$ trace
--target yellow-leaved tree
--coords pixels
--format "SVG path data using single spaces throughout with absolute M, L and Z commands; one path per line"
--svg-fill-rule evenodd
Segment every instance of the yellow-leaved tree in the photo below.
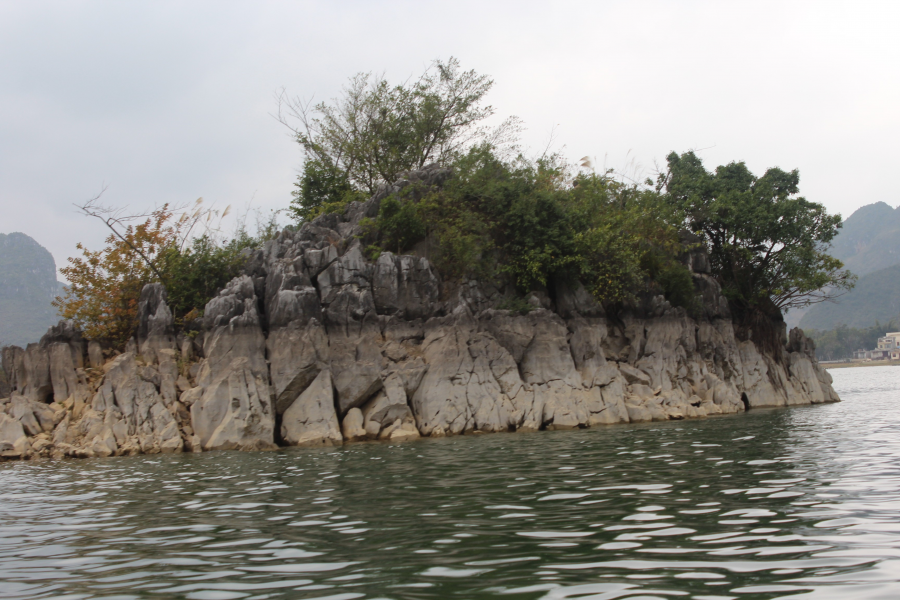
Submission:
M 274 236 L 278 228 L 276 210 L 264 221 L 257 210 L 256 236 L 247 234 L 246 215 L 238 218 L 234 237 L 230 240 L 221 235 L 221 222 L 229 214 L 230 206 L 221 211 L 203 205 L 202 197 L 191 206 L 172 207 L 167 204 L 151 212 L 139 214 L 128 214 L 125 209 L 100 205 L 98 196 L 82 205 L 75 205 L 84 215 L 101 219 L 111 232 L 103 249 L 92 251 L 78 243 L 82 255 L 68 259 L 69 264 L 59 270 L 69 282 L 66 294 L 53 302 L 62 318 L 75 321 L 89 339 L 101 340 L 111 347 L 122 348 L 136 331 L 138 305 L 142 288 L 149 283 L 159 282 L 166 286 L 170 308 L 177 326 L 201 316 L 206 303 L 230 280 L 239 274 L 243 261 L 242 251 Z
M 54 303 L 63 318 L 75 321 L 90 339 L 102 340 L 115 347 L 123 346 L 136 329 L 137 308 L 142 287 L 150 282 L 162 280 L 163 263 L 168 251 L 178 240 L 181 220 L 174 220 L 167 204 L 152 213 L 142 222 L 126 225 L 120 230 L 115 229 L 105 241 L 106 247 L 97 251 L 88 250 L 80 242 L 77 246 L 83 256 L 68 258 L 68 265 L 59 269 L 69 282 L 65 296 L 56 298 Z

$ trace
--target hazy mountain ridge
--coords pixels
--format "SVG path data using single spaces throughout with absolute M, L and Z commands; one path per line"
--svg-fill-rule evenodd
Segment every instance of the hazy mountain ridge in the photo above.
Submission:
M 860 277 L 854 289 L 833 303 L 825 303 L 813 306 L 805 313 L 799 322 L 800 328 L 827 330 L 842 324 L 856 328 L 864 328 L 874 325 L 876 321 L 886 323 L 900 314 L 900 207 L 894 208 L 883 202 L 878 202 L 860 208 L 844 221 L 843 227 L 835 240 L 830 253 L 844 262 L 845 266 Z
M 861 276 L 854 289 L 834 303 L 825 303 L 814 306 L 801 320 L 801 328 L 808 330 L 812 329 L 827 330 L 842 324 L 852 328 L 864 328 L 874 325 L 877 321 L 886 325 L 891 319 L 900 315 L 900 264 Z
M 844 262 L 846 267 L 858 275 L 862 276 L 900 263 L 900 207 L 895 209 L 883 202 L 873 204 L 861 207 L 845 220 L 842 228 L 834 242 L 831 254 Z
M 8 234 L 0 234 L 0 346 L 13 345 L 24 346 L 29 343 L 38 341 L 48 328 L 58 321 L 56 309 L 50 304 L 62 291 L 62 284 L 57 281 L 55 261 L 49 251 L 28 235 L 18 232 Z

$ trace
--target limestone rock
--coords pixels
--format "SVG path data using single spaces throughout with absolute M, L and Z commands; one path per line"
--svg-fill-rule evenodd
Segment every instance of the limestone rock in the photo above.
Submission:
M 202 397 L 191 404 L 191 425 L 204 450 L 231 449 L 253 450 L 274 448 L 275 412 L 270 400 L 268 383 L 264 377 L 254 373 L 251 362 L 247 357 L 234 358 L 227 368 L 221 369 L 217 377 L 203 386 Z
M 174 320 L 171 312 L 167 304 L 167 293 L 165 288 L 161 283 L 146 284 L 142 289 L 138 305 L 136 342 L 140 353 L 151 360 L 155 360 L 157 351 L 164 349 L 175 349 L 175 340 L 173 326 Z
M 439 293 L 439 283 L 427 259 L 413 256 L 396 256 L 389 252 L 383 252 L 374 265 L 372 286 L 375 306 L 379 314 L 397 314 L 406 319 L 411 319 L 432 316 L 438 303 Z
M 275 441 L 299 445 L 334 445 L 346 440 L 375 439 L 393 441 L 463 433 L 582 428 L 616 423 L 691 418 L 740 412 L 748 408 L 838 401 L 830 376 L 815 360 L 814 345 L 797 329 L 781 336 L 783 347 L 771 355 L 736 335 L 727 303 L 709 269 L 708 257 L 700 246 L 687 249 L 679 259 L 690 270 L 699 302 L 696 318 L 669 303 L 663 296 L 648 296 L 626 309 L 608 315 L 581 284 L 561 281 L 528 292 L 529 314 L 497 309 L 517 293 L 507 281 L 441 280 L 428 259 L 436 250 L 435 239 L 422 240 L 409 256 L 385 252 L 371 262 L 362 250 L 372 239 L 360 223 L 377 216 L 382 199 L 393 193 L 416 199 L 451 175 L 451 171 L 431 165 L 381 187 L 370 200 L 351 203 L 344 212 L 323 215 L 295 230 L 287 228 L 257 248 L 243 251 L 244 271 L 207 303 L 203 315 L 175 337 L 163 286 L 146 286 L 142 292 L 137 329 L 124 354 L 104 363 L 101 344 L 85 341 L 71 322 L 61 321 L 36 344 L 1 351 L 10 400 L 0 399 L 0 413 L 12 439 L 0 445 L 9 456 L 98 456 L 225 448 L 257 449 L 274 447 Z
M 565 319 L 584 317 L 600 317 L 605 313 L 600 305 L 581 283 L 577 282 L 573 285 L 561 280 L 556 285 L 556 302 L 558 314 Z
M 364 424 L 364 419 L 362 411 L 358 408 L 354 408 L 349 410 L 341 425 L 342 436 L 345 441 L 361 441 L 366 439 L 367 433 Z
M 383 389 L 363 407 L 361 412 L 363 419 L 362 428 L 368 437 L 384 439 L 390 436 L 393 429 L 386 431 L 396 422 L 410 425 L 418 437 L 418 431 L 415 426 L 415 420 L 412 412 L 407 403 L 406 390 L 402 378 L 396 372 L 385 379 Z
M 15 346 L 4 346 L 0 352 L 2 359 L 2 367 L 3 371 L 6 375 L 10 391 L 23 390 L 25 384 L 24 351 L 22 348 Z
M 268 326 L 273 329 L 292 324 L 298 327 L 304 326 L 312 319 L 321 320 L 321 306 L 318 293 L 312 285 L 302 258 L 291 260 L 285 258 L 278 261 L 269 269 L 265 284 L 266 290 L 265 303 Z
M 18 420 L 5 414 L 0 413 L 0 455 L 12 457 L 20 457 L 25 455 L 30 448 L 29 443 L 22 425 Z
M 31 343 L 25 350 L 23 357 L 23 377 L 17 378 L 18 390 L 24 395 L 35 401 L 48 403 L 53 397 L 53 388 L 50 370 L 50 356 L 46 348 L 37 343 Z
M 324 328 L 318 320 L 313 319 L 302 326 L 293 324 L 270 331 L 266 344 L 270 365 L 270 373 L 276 399 L 276 412 L 281 415 L 318 375 L 328 358 L 328 339 Z
M 254 378 L 262 378 L 268 386 L 268 366 L 265 359 L 265 338 L 263 334 L 258 309 L 258 301 L 252 279 L 245 275 L 234 280 L 206 305 L 204 316 L 204 325 L 208 331 L 204 339 L 203 348 L 206 359 L 202 363 L 197 377 L 198 384 L 205 387 L 227 375 L 235 358 L 246 358 L 242 368 L 249 369 Z
M 370 286 L 373 268 L 367 262 L 361 251 L 360 244 L 356 243 L 344 255 L 332 263 L 317 276 L 317 280 L 322 303 L 327 304 L 332 303 L 343 286 L 351 284 L 359 288 L 366 288 Z
M 91 340 L 88 345 L 88 355 L 90 367 L 94 369 L 101 369 L 104 363 L 104 360 L 101 343 Z
M 423 356 L 429 367 L 413 397 L 411 403 L 419 431 L 424 435 L 457 434 L 475 430 L 488 431 L 505 431 L 516 428 L 524 422 L 526 413 L 531 407 L 533 396 L 522 386 L 512 356 L 489 335 L 478 332 L 470 316 L 463 312 L 454 316 L 435 321 L 423 344 Z M 497 377 L 505 378 L 505 391 Z
M 315 379 L 286 410 L 282 418 L 281 436 L 286 444 L 298 446 L 334 446 L 342 444 L 342 436 L 334 406 L 333 390 L 330 371 L 324 369 Z

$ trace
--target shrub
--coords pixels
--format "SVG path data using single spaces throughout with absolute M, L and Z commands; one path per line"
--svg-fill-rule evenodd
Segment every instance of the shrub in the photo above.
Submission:
M 385 249 L 400 253 L 422 239 L 426 234 L 426 228 L 424 222 L 418 217 L 416 204 L 411 201 L 401 201 L 396 196 L 392 195 L 382 199 L 376 224 L 381 234 L 382 243 Z

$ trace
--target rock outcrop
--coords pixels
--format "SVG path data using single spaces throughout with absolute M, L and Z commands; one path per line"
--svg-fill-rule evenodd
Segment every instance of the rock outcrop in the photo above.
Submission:
M 582 428 L 619 423 L 705 417 L 757 408 L 838 401 L 829 374 L 817 364 L 813 345 L 798 328 L 785 335 L 783 347 L 773 354 L 736 335 L 729 310 L 701 250 L 684 254 L 683 261 L 692 271 L 700 308 L 693 317 L 656 296 L 621 314 L 609 315 L 580 284 L 559 284 L 551 291 L 531 294 L 527 315 L 498 309 L 512 292 L 497 282 L 443 281 L 430 263 L 425 245 L 417 254 L 398 256 L 386 251 L 370 261 L 363 252 L 361 219 L 376 217 L 381 198 L 415 183 L 414 191 L 441 184 L 450 173 L 432 167 L 413 174 L 364 202 L 353 202 L 342 215 L 330 214 L 283 233 L 247 254 L 246 269 L 206 305 L 200 332 L 176 333 L 162 286 L 146 286 L 141 296 L 137 331 L 130 351 L 105 359 L 101 344 L 86 341 L 70 323 L 59 323 L 39 343 L 3 349 L 2 364 L 10 397 L 0 401 L 0 456 L 80 456 L 232 449 L 271 449 L 279 445 L 328 446 L 363 440 L 400 440 L 472 433 Z

